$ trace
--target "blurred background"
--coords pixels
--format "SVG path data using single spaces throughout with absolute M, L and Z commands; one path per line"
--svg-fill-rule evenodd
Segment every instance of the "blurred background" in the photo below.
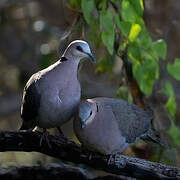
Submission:
M 91 36 L 88 35 L 91 29 L 86 23 L 83 18 L 82 11 L 72 7 L 69 1 L 63 0 L 5 0 L 1 0 L 0 3 L 0 131 L 11 130 L 18 130 L 21 125 L 20 112 L 21 97 L 23 88 L 31 75 L 39 70 L 44 68 L 57 61 L 63 52 L 65 48 L 72 40 L 79 39 L 84 39 L 88 41 L 98 62 L 97 64 L 93 64 L 89 61 L 83 60 L 79 67 L 79 79 L 81 83 L 82 91 L 82 99 L 100 96 L 115 97 L 119 97 L 131 101 L 131 97 L 126 86 L 121 86 L 125 81 L 125 77 L 122 68 L 123 64 L 121 58 L 115 57 L 113 61 L 104 61 L 101 57 L 108 53 L 101 41 L 97 42 L 93 41 Z M 172 165 L 180 166 L 180 147 L 174 146 L 172 140 L 167 133 L 171 123 L 169 116 L 165 109 L 164 105 L 168 99 L 161 94 L 161 86 L 164 81 L 168 79 L 172 84 L 174 89 L 177 106 L 176 117 L 176 125 L 180 127 L 180 83 L 168 74 L 166 68 L 166 64 L 173 61 L 175 57 L 180 57 L 180 1 L 176 0 L 146 0 L 144 3 L 145 8 L 144 13 L 144 19 L 151 36 L 154 40 L 162 38 L 167 42 L 167 57 L 165 61 L 160 60 L 160 78 L 155 82 L 151 96 L 148 98 L 155 112 L 154 127 L 160 134 L 163 139 L 170 147 L 161 149 L 158 145 L 153 144 L 149 144 L 139 141 L 133 146 L 127 150 L 126 155 L 147 159 L 152 161 L 161 162 Z M 5 166 L 20 164 L 25 165 L 44 164 L 50 162 L 59 162 L 59 160 L 37 153 L 4 152 L 0 154 L 0 165 Z M 70 122 L 63 127 L 63 132 L 71 139 L 77 141 L 73 133 L 72 122 Z M 50 132 L 56 134 L 56 130 L 50 130 Z M 99 33 L 97 29 L 97 40 L 99 37 Z

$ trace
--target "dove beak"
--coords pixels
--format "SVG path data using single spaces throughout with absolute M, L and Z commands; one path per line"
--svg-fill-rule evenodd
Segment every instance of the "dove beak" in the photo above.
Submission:
M 96 62 L 96 58 L 90 53 L 86 53 L 93 62 Z
M 84 129 L 86 125 L 84 120 L 83 122 L 82 120 L 81 124 L 81 128 Z

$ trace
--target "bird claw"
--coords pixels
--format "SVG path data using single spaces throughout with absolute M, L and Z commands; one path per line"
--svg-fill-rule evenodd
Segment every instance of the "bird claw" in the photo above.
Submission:
M 92 158 L 92 153 L 90 152 L 88 159 L 91 160 Z
M 48 137 L 49 133 L 45 130 L 47 129 L 43 129 L 43 133 L 40 140 L 40 146 L 42 146 L 42 141 L 45 140 L 48 145 L 49 148 L 52 149 L 52 147 L 49 141 Z
M 108 165 L 112 164 L 111 163 L 112 157 L 113 156 L 112 153 L 109 157 L 108 161 Z
M 114 162 L 116 162 L 116 154 L 111 154 L 109 157 L 108 161 L 108 165 L 110 165 L 112 160 L 113 160 L 113 155 L 114 157 Z

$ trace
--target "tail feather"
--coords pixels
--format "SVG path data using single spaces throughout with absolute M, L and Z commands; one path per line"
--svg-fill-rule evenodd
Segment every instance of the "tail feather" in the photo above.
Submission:
M 140 138 L 146 141 L 149 141 L 160 144 L 162 147 L 167 147 L 167 143 L 166 145 L 161 139 L 157 133 L 156 133 L 151 129 L 147 132 L 148 133 Z

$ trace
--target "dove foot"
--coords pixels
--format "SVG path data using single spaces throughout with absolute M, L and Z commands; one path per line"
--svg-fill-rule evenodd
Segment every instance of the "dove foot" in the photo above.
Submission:
M 42 141 L 45 140 L 48 145 L 49 148 L 52 149 L 52 147 L 49 141 L 48 136 L 49 135 L 48 131 L 44 128 L 43 129 L 43 133 L 40 140 L 40 146 L 42 146 Z

